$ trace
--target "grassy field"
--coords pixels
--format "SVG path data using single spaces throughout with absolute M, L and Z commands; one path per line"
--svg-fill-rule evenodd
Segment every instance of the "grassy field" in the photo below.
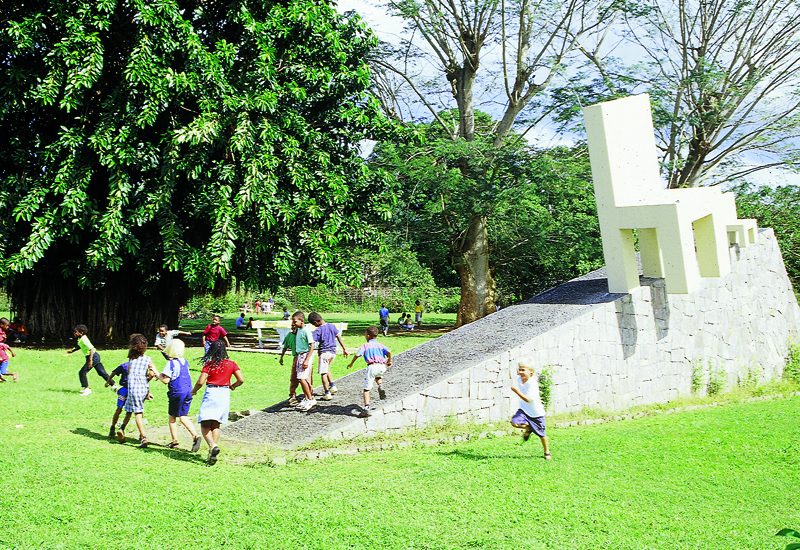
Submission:
M 61 350 L 35 351 L 21 349 L 12 369 L 21 372 L 21 382 L 0 384 L 0 484 L 4 521 L 0 522 L 0 548 L 328 548 L 598 548 L 621 549 L 779 549 L 789 541 L 772 536 L 780 527 L 800 527 L 797 482 L 800 476 L 800 397 L 734 404 L 694 411 L 549 432 L 555 461 L 543 462 L 538 441 L 522 444 L 518 438 L 475 439 L 459 444 L 407 448 L 275 467 L 261 459 L 273 450 L 224 444 L 220 462 L 212 468 L 204 466 L 205 447 L 199 455 L 152 446 L 146 450 L 110 441 L 106 435 L 115 400 L 96 375 L 89 378 L 96 393 L 86 398 L 77 395 L 80 357 L 63 357 Z M 248 382 L 232 395 L 237 409 L 262 407 L 284 397 L 286 378 L 274 355 L 236 354 Z M 145 408 L 154 440 L 167 443 L 165 389 L 153 382 L 154 398 Z M 397 352 L 421 336 L 400 335 L 383 340 Z M 123 361 L 125 350 L 101 350 L 107 369 Z M 347 346 L 361 343 L 358 333 L 347 335 Z M 184 430 L 180 439 L 185 448 L 189 438 Z

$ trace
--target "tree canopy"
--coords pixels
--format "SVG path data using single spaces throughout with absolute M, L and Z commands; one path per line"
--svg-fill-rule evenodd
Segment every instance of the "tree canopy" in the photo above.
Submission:
M 395 130 L 368 96 L 369 70 L 363 60 L 375 46 L 375 39 L 357 18 L 343 18 L 324 0 L 296 0 L 287 3 L 253 0 L 220 3 L 185 0 L 87 0 L 81 3 L 56 1 L 7 3 L 0 34 L 0 269 L 15 308 L 37 333 L 62 333 L 68 325 L 83 321 L 106 334 L 122 335 L 177 318 L 177 307 L 192 289 L 213 287 L 233 275 L 252 286 L 273 287 L 300 270 L 321 281 L 348 281 L 358 277 L 360 268 L 337 251 L 350 244 L 369 241 L 372 220 L 388 214 L 392 202 L 379 194 L 384 174 L 366 169 L 355 144 L 364 138 L 387 139 Z M 144 295 L 159 295 L 149 306 Z

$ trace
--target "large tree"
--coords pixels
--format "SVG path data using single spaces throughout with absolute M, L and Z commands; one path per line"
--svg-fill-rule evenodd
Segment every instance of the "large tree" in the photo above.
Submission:
M 358 19 L 340 17 L 328 3 L 319 0 L 206 2 L 199 0 L 44 0 L 4 3 L 0 34 L 0 270 L 14 309 L 38 335 L 66 335 L 76 322 L 89 324 L 94 339 L 121 338 L 134 331 L 150 330 L 162 322 L 176 323 L 178 307 L 193 291 L 221 286 L 233 276 L 252 286 L 272 286 L 299 270 L 318 280 L 349 280 L 358 276 L 358 266 L 341 262 L 340 248 L 370 239 L 370 218 L 387 212 L 391 205 L 376 194 L 382 175 L 366 170 L 354 144 L 365 138 L 388 138 L 393 128 L 364 93 L 369 84 L 369 71 L 363 60 L 376 43 Z
M 462 292 L 457 324 L 467 323 L 495 311 L 496 282 L 491 264 L 492 252 L 488 235 L 492 205 L 479 190 L 493 187 L 492 179 L 498 172 L 493 168 L 506 147 L 515 147 L 525 133 L 547 117 L 541 93 L 556 79 L 564 76 L 566 62 L 577 52 L 595 52 L 604 32 L 614 19 L 616 2 L 601 0 L 567 0 L 563 2 L 543 2 L 531 0 L 389 0 L 389 8 L 407 22 L 407 39 L 387 56 L 375 60 L 375 90 L 386 112 L 394 116 L 407 119 L 420 116 L 414 107 L 422 104 L 461 156 L 457 163 L 464 179 L 460 200 L 466 203 L 460 210 L 458 246 L 453 249 L 453 265 L 459 276 Z M 498 110 L 495 123 L 482 131 L 476 123 L 476 109 L 482 100 Z M 444 118 L 439 113 L 452 107 L 457 114 L 454 119 Z M 407 110 L 404 100 L 414 93 L 417 99 Z

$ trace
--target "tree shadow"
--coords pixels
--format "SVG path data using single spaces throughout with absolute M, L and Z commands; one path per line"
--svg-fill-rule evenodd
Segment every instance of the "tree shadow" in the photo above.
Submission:
M 192 453 L 188 450 L 180 449 L 172 449 L 158 443 L 148 442 L 148 447 L 144 451 L 160 453 L 165 457 L 174 460 L 186 462 L 205 463 L 205 459 L 198 453 Z M 108 435 L 92 431 L 85 428 L 74 428 L 71 432 L 78 435 L 101 441 L 106 441 L 110 443 L 116 443 L 116 440 L 109 437 Z M 133 444 L 133 446 L 138 446 L 138 444 Z

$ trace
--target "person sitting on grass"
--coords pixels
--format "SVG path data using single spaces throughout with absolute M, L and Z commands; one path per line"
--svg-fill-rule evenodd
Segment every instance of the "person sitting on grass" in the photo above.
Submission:
M 406 316 L 399 321 L 400 326 L 406 330 L 413 331 L 414 329 L 414 324 L 411 320 L 411 318 L 410 314 Z
M 125 409 L 127 413 L 132 413 L 140 436 L 140 448 L 146 448 L 148 444 L 144 427 L 143 409 L 144 401 L 149 397 L 149 380 L 158 375 L 152 359 L 146 353 L 148 345 L 147 340 L 142 334 L 135 333 L 130 336 L 128 356 L 129 360 L 128 377 L 128 393 L 125 403 Z
M 522 439 L 527 442 L 532 432 L 540 438 L 546 460 L 552 460 L 547 437 L 546 438 L 545 409 L 540 399 L 538 379 L 534 375 L 534 369 L 529 360 L 524 359 L 518 362 L 518 377 L 511 389 L 520 397 L 519 408 L 510 421 L 512 426 L 523 429 Z
M 381 383 L 383 374 L 392 362 L 390 350 L 385 346 L 376 340 L 380 330 L 375 326 L 369 326 L 365 333 L 366 344 L 362 345 L 354 355 L 347 369 L 351 368 L 358 357 L 363 357 L 367 365 L 365 372 L 364 386 L 363 391 L 364 409 L 359 416 L 366 417 L 371 415 L 370 402 L 370 394 L 373 384 L 373 380 L 377 385 L 380 399 L 385 399 L 386 395 Z
M 105 388 L 111 386 L 117 391 L 117 408 L 112 418 L 112 422 L 108 437 L 115 438 L 121 443 L 125 443 L 125 437 L 124 433 L 133 413 L 126 412 L 123 422 L 117 431 L 116 426 L 117 423 L 124 407 L 128 392 L 128 376 L 129 362 L 124 362 L 112 371 L 105 384 Z M 114 384 L 114 376 L 120 376 L 119 384 Z
M 245 313 L 241 313 L 239 317 L 236 320 L 236 328 L 238 329 L 242 329 L 246 328 L 247 322 L 245 319 Z
M 176 419 L 180 419 L 181 424 L 187 429 L 193 439 L 191 452 L 197 452 L 201 444 L 201 440 L 188 416 L 192 400 L 192 384 L 190 376 L 188 362 L 184 357 L 185 345 L 182 340 L 174 339 L 165 352 L 170 358 L 162 373 L 157 375 L 158 379 L 163 383 L 168 385 L 168 404 L 169 427 L 172 441 L 166 446 L 171 449 L 179 448 Z
M 221 340 L 216 340 L 210 344 L 207 354 L 202 358 L 203 369 L 191 393 L 193 397 L 205 384 L 206 388 L 200 407 L 198 419 L 201 425 L 202 434 L 209 447 L 209 453 L 207 459 L 207 465 L 214 465 L 220 452 L 218 445 L 221 424 L 227 424 L 230 407 L 230 392 L 245 382 L 241 371 L 237 364 L 228 358 L 225 343 Z M 235 382 L 231 385 L 231 377 L 236 378 Z

